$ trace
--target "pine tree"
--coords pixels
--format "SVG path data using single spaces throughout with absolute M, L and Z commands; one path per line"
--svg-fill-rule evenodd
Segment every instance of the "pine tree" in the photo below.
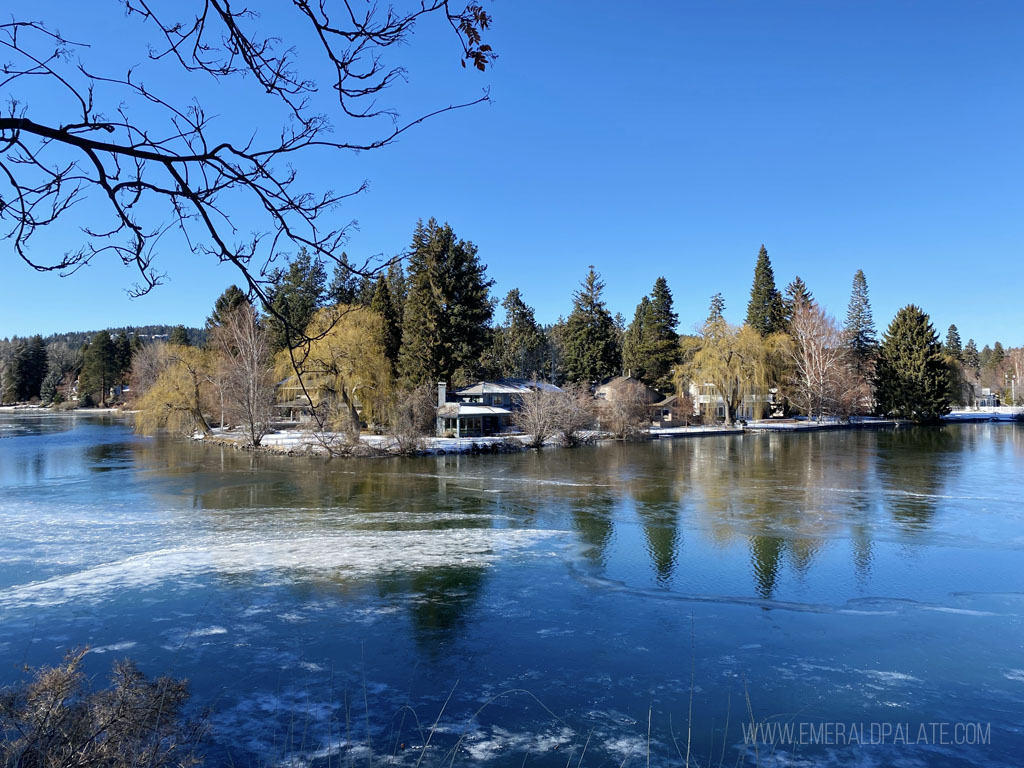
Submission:
M 566 323 L 564 339 L 564 362 L 566 378 L 574 382 L 590 382 L 618 374 L 621 370 L 621 351 L 616 324 L 601 298 L 604 284 L 592 265 L 579 290 L 574 293 L 574 308 Z
M 933 422 L 950 411 L 950 395 L 948 370 L 938 336 L 925 313 L 915 305 L 909 305 L 899 311 L 884 335 L 878 352 L 876 378 L 876 398 L 880 413 L 900 418 L 908 418 L 920 422 Z
M 235 285 L 230 285 L 216 301 L 213 311 L 206 321 L 207 330 L 223 325 L 229 314 L 240 307 L 250 304 L 248 297 L 242 290 Z
M 952 324 L 948 327 L 944 348 L 946 353 L 959 362 L 963 360 L 963 350 L 960 336 L 956 324 Z
M 640 380 L 646 380 L 650 354 L 650 346 L 652 333 L 650 326 L 653 322 L 653 316 L 650 299 L 645 295 L 636 308 L 633 321 L 625 331 L 622 347 L 623 368 L 631 376 Z
M 331 305 L 343 304 L 348 305 L 360 303 L 359 298 L 360 280 L 362 276 L 352 270 L 347 254 L 343 252 L 335 265 L 331 281 L 327 289 L 327 295 L 326 302 Z
M 113 339 L 115 351 L 116 379 L 118 383 L 123 385 L 130 370 L 132 359 L 132 350 L 131 343 L 128 337 L 124 332 Z
M 320 258 L 314 259 L 303 248 L 290 263 L 287 270 L 277 268 L 270 276 L 271 287 L 268 292 L 268 301 L 271 311 L 267 319 L 273 350 L 277 351 L 298 344 L 317 309 L 323 306 L 326 290 L 326 272 Z
M 721 293 L 716 293 L 711 298 L 708 317 L 706 321 L 707 325 L 724 319 L 723 315 L 725 308 L 725 303 Z
M 964 366 L 972 371 L 976 374 L 980 373 L 981 367 L 980 355 L 974 339 L 969 339 L 963 350 L 962 358 Z
M 402 345 L 399 357 L 399 372 L 408 384 L 432 383 L 440 380 L 456 385 L 469 383 L 478 371 L 489 334 L 488 324 L 494 311 L 487 291 L 494 282 L 486 277 L 486 266 L 479 260 L 477 247 L 470 242 L 457 239 L 449 224 L 440 225 L 432 218 L 426 225 L 419 221 L 413 237 L 407 280 L 408 292 L 403 317 Z
M 675 311 L 673 296 L 664 277 L 658 277 L 654 285 L 651 294 L 651 357 L 648 366 L 649 384 L 662 391 L 669 391 L 672 387 L 673 369 L 679 361 L 678 332 L 678 316 Z
M 396 375 L 401 343 L 402 331 L 400 314 L 391 294 L 390 284 L 388 279 L 382 275 L 377 281 L 370 307 L 382 319 L 382 346 L 384 354 L 390 363 L 392 376 Z
M 168 342 L 170 344 L 180 346 L 190 346 L 190 342 L 187 330 L 184 325 L 176 325 L 171 331 L 169 335 Z
M 1006 356 L 1004 348 L 1000 341 L 996 341 L 993 346 L 991 352 L 991 356 L 988 365 L 994 369 L 999 368 Z
M 993 351 L 989 345 L 986 345 L 981 351 L 979 355 L 979 364 L 982 369 L 986 369 L 990 367 L 992 363 Z
M 870 364 L 876 353 L 878 345 L 865 275 L 861 269 L 855 273 L 844 329 L 847 342 L 857 373 L 862 375 L 869 370 Z
M 47 359 L 45 345 L 40 335 L 36 335 L 27 340 L 23 339 L 15 341 L 14 352 L 4 382 L 4 400 L 13 402 L 29 400 L 40 396 L 40 389 L 47 370 Z
M 495 376 L 507 378 L 545 378 L 549 376 L 549 355 L 547 338 L 535 320 L 534 309 L 524 302 L 519 289 L 511 289 L 501 304 L 505 312 L 504 323 L 494 329 L 490 356 Z
M 83 353 L 83 367 L 79 382 L 79 396 L 84 399 L 87 395 L 105 407 L 109 392 L 115 381 L 117 374 L 117 362 L 115 345 L 108 331 L 97 332 Z
M 813 297 L 804 281 L 797 275 L 787 287 L 785 291 L 784 306 L 784 313 L 786 326 L 788 327 L 793 318 L 795 310 L 798 304 L 810 305 L 814 301 Z
M 765 247 L 762 243 L 757 259 L 745 323 L 753 328 L 764 337 L 784 329 L 784 308 L 781 294 L 776 287 L 773 269 Z

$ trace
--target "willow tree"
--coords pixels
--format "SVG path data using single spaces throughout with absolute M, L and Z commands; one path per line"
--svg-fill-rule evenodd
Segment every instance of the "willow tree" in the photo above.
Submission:
M 205 436 L 212 432 L 203 410 L 211 400 L 214 375 L 217 365 L 217 355 L 211 351 L 198 348 L 167 344 L 159 347 L 160 359 L 156 365 L 158 372 L 152 384 L 136 402 L 135 429 L 142 434 L 152 434 L 163 427 L 182 434 L 191 435 L 197 430 Z
M 316 411 L 318 424 L 346 433 L 350 439 L 358 439 L 361 426 L 360 410 L 367 421 L 382 416 L 393 386 L 392 369 L 385 350 L 383 321 L 379 314 L 366 307 L 344 305 L 319 310 L 305 331 L 310 342 L 295 350 L 284 350 L 278 354 L 276 365 L 278 375 L 289 378 L 284 388 L 301 388 Z
M 785 333 L 774 333 L 764 336 L 749 325 L 738 327 L 729 324 L 719 315 L 713 313 L 702 329 L 700 346 L 686 365 L 688 377 L 700 388 L 710 385 L 716 395 L 723 400 L 726 426 L 733 426 L 738 411 L 747 397 L 754 397 L 755 417 L 761 418 L 771 385 L 780 379 L 790 341 Z

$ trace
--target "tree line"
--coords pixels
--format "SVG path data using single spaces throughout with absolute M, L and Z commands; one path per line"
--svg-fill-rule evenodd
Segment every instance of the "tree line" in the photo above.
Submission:
M 972 339 L 963 345 L 953 325 L 943 345 L 921 308 L 905 306 L 878 340 L 863 271 L 856 271 L 844 324 L 825 312 L 799 275 L 780 291 L 764 245 L 757 255 L 745 321 L 738 327 L 725 321 L 722 294 L 713 295 L 707 318 L 695 334 L 680 334 L 673 295 L 665 277 L 658 277 L 636 306 L 631 323 L 611 313 L 603 297 L 605 283 L 592 265 L 572 296 L 572 311 L 552 325 L 541 325 L 518 287 L 500 301 L 504 319 L 493 322 L 499 304 L 476 245 L 457 236 L 450 225 L 433 220 L 417 222 L 406 262 L 395 259 L 373 277 L 354 267 L 343 252 L 329 275 L 322 260 L 303 251 L 269 274 L 266 307 L 253 307 L 248 293 L 233 285 L 218 299 L 204 329 L 171 328 L 166 339 L 144 344 L 141 334 L 97 332 L 82 347 L 35 337 L 0 343 L 0 369 L 4 402 L 68 399 L 75 381 L 80 400 L 104 405 L 130 381 L 138 399 L 155 386 L 164 372 L 175 371 L 161 382 L 162 414 L 151 420 L 151 429 L 175 421 L 202 429 L 229 419 L 225 409 L 238 399 L 238 390 L 225 387 L 244 352 L 249 376 L 263 380 L 248 410 L 269 422 L 275 389 L 284 388 L 322 408 L 324 422 L 351 432 L 369 419 L 381 422 L 415 391 L 443 381 L 456 388 L 484 378 L 532 378 L 583 386 L 624 374 L 663 393 L 710 392 L 709 411 L 720 406 L 727 424 L 746 411 L 843 418 L 868 411 L 929 422 L 958 404 L 972 404 L 982 386 L 1001 393 L 1013 387 L 1022 362 L 1021 350 L 1005 350 L 999 342 L 980 351 Z M 242 309 L 245 323 L 231 320 Z

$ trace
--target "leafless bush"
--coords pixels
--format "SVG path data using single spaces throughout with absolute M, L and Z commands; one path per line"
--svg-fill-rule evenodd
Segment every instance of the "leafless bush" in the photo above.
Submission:
M 93 692 L 81 668 L 86 651 L 78 650 L 68 654 L 58 667 L 43 667 L 33 671 L 30 679 L 0 692 L 0 764 L 6 768 L 134 768 L 142 766 L 183 768 L 203 764 L 197 749 L 206 731 L 202 722 L 184 719 L 182 711 L 189 698 L 186 682 L 166 677 L 148 680 L 131 661 L 115 662 L 108 689 Z
M 513 416 L 513 424 L 530 437 L 527 443 L 530 447 L 539 448 L 559 430 L 560 414 L 562 407 L 563 393 L 556 390 L 547 390 L 535 385 L 529 391 L 519 396 L 519 406 Z
M 388 411 L 388 423 L 398 451 L 404 454 L 412 454 L 421 451 L 424 446 L 424 437 L 432 433 L 435 427 L 436 409 L 435 394 L 431 386 L 424 384 L 410 391 L 400 392 L 396 395 Z
M 587 388 L 579 384 L 569 384 L 558 395 L 558 412 L 557 429 L 562 443 L 567 446 L 576 446 L 581 440 L 581 432 L 587 429 L 592 428 L 595 420 L 595 407 L 593 398 Z
M 650 421 L 646 386 L 637 381 L 626 381 L 609 395 L 609 399 L 600 404 L 600 412 L 602 427 L 607 429 L 620 439 L 634 438 L 644 432 Z

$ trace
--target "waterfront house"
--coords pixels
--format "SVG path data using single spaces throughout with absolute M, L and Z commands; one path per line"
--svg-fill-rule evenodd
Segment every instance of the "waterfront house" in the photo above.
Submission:
M 544 382 L 521 379 L 501 379 L 493 381 L 480 381 L 470 386 L 449 392 L 445 382 L 438 383 L 437 436 L 478 437 L 495 435 L 513 431 L 513 416 L 521 401 L 523 395 L 537 389 L 548 391 L 561 391 L 558 387 Z

